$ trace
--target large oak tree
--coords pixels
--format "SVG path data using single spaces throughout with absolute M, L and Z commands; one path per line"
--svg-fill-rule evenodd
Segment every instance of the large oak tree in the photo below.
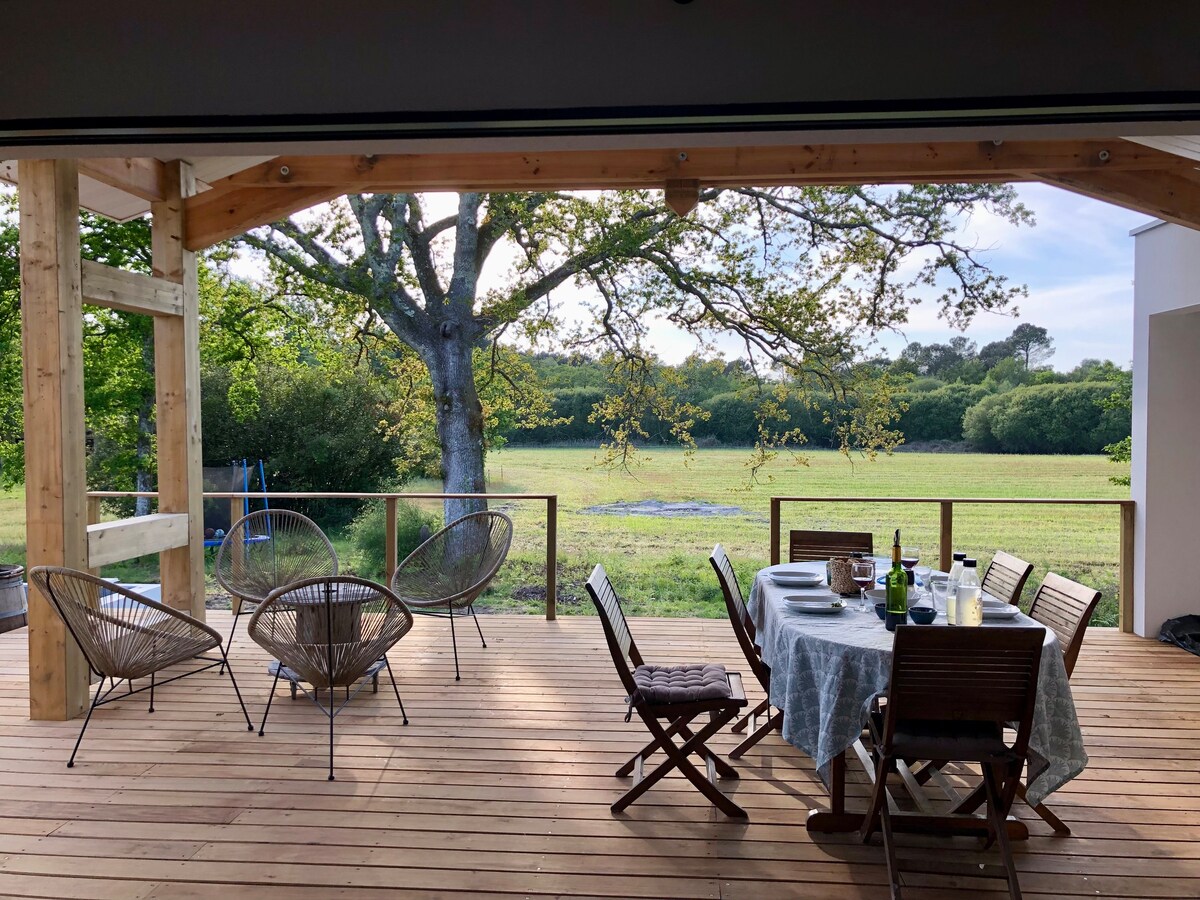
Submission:
M 880 330 L 902 328 L 913 305 L 924 295 L 953 325 L 962 326 L 979 310 L 1001 310 L 1023 291 L 992 270 L 961 233 L 965 218 L 982 209 L 1016 224 L 1032 220 L 1007 185 L 918 185 L 901 187 L 755 188 L 702 190 L 697 208 L 684 218 L 672 213 L 657 191 L 581 193 L 463 193 L 437 218 L 428 212 L 436 203 L 419 194 L 359 194 L 242 236 L 242 242 L 267 254 L 279 271 L 318 287 L 369 330 L 377 326 L 419 356 L 431 378 L 444 489 L 449 492 L 484 491 L 484 421 L 475 368 L 504 335 L 546 339 L 607 354 L 614 373 L 614 395 L 594 413 L 608 428 L 610 454 L 620 459 L 638 437 L 637 423 L 648 409 L 678 420 L 678 436 L 686 442 L 688 409 L 673 403 L 656 378 L 646 334 L 655 320 L 668 322 L 706 342 L 719 335 L 734 336 L 767 389 L 781 379 L 857 396 L 843 434 L 845 445 L 871 448 L 887 442 L 888 392 L 874 390 L 855 361 Z M 563 316 L 561 300 L 582 291 L 589 313 L 580 321 Z M 476 507 L 467 503 L 447 503 L 448 518 Z M 779 407 L 766 401 L 765 423 Z

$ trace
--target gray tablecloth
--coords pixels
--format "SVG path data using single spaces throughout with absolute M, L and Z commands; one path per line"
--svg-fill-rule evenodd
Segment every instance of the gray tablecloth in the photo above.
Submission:
M 784 711 L 782 734 L 786 740 L 812 757 L 822 778 L 829 784 L 830 763 L 859 737 L 872 701 L 886 690 L 890 672 L 893 637 L 872 609 L 867 613 L 859 613 L 857 599 L 840 615 L 822 616 L 793 612 L 782 603 L 785 595 L 810 592 L 776 586 L 763 571 L 757 575 L 749 603 L 763 657 L 772 670 L 770 697 L 772 704 Z M 1030 744 L 1028 799 L 1033 806 L 1083 771 L 1088 761 L 1057 636 L 1047 629 Z M 1009 622 L 988 621 L 983 628 L 1038 624 L 1022 614 Z M 824 573 L 824 563 L 812 563 L 812 570 Z M 944 615 L 936 623 L 945 624 Z

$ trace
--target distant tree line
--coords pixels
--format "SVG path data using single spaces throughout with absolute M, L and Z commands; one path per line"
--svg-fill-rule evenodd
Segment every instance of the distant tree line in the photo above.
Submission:
M 896 379 L 901 385 L 891 399 L 900 416 L 893 426 L 908 444 L 942 443 L 985 452 L 1018 453 L 1100 453 L 1128 438 L 1131 426 L 1128 405 L 1112 401 L 1131 374 L 1110 361 L 1087 359 L 1068 372 L 1058 372 L 1045 365 L 1054 352 L 1054 341 L 1045 328 L 1022 322 L 1007 339 L 982 346 L 959 335 L 944 343 L 909 343 L 896 359 L 877 356 L 865 364 Z M 678 400 L 695 406 L 700 412 L 691 428 L 699 445 L 749 445 L 756 440 L 764 388 L 744 362 L 694 356 L 677 366 L 668 367 Z M 607 366 L 584 355 L 546 354 L 529 357 L 529 364 L 551 397 L 550 423 L 503 435 L 511 444 L 597 443 L 603 436 L 594 411 L 610 389 Z M 837 447 L 840 443 L 837 429 L 853 400 L 820 392 L 792 390 L 782 381 L 771 394 L 786 413 L 789 424 L 803 433 L 809 447 Z M 669 424 L 650 415 L 640 423 L 651 441 L 674 443 Z

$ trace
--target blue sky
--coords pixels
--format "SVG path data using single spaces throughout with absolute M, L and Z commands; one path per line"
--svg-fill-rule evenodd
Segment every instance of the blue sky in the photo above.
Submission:
M 988 251 L 983 255 L 995 271 L 1007 275 L 1012 283 L 1028 285 L 1029 296 L 1017 304 L 1017 316 L 981 313 L 964 333 L 980 346 L 1008 336 L 1019 321 L 1046 327 L 1055 341 L 1055 355 L 1048 361 L 1055 369 L 1068 370 L 1085 358 L 1110 359 L 1123 367 L 1132 364 L 1133 242 L 1128 231 L 1152 220 L 1144 215 L 1041 184 L 1021 184 L 1016 187 L 1022 202 L 1034 212 L 1037 225 L 1017 227 L 989 214 L 977 214 L 963 229 L 964 235 Z M 889 356 L 897 356 L 907 341 L 944 342 L 958 333 L 937 317 L 936 306 L 926 301 L 913 309 L 903 335 L 880 334 L 879 343 Z M 679 362 L 695 348 L 694 339 L 662 323 L 652 327 L 651 342 L 667 362 Z M 717 341 L 731 356 L 739 353 L 739 345 Z

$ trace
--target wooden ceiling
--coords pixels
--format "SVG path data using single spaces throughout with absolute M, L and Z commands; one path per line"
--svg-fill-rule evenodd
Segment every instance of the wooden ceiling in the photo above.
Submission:
M 257 157 L 196 160 L 199 192 L 187 200 L 185 241 L 189 249 L 197 250 L 349 192 L 482 191 L 558 189 L 669 188 L 673 207 L 687 210 L 687 196 L 706 186 L 937 182 L 1043 182 L 1191 227 L 1200 228 L 1200 161 L 1179 153 L 1120 138 L 1097 140 L 940 142 L 556 151 Z M 80 159 L 80 175 L 146 203 L 161 198 L 163 165 L 158 159 Z

